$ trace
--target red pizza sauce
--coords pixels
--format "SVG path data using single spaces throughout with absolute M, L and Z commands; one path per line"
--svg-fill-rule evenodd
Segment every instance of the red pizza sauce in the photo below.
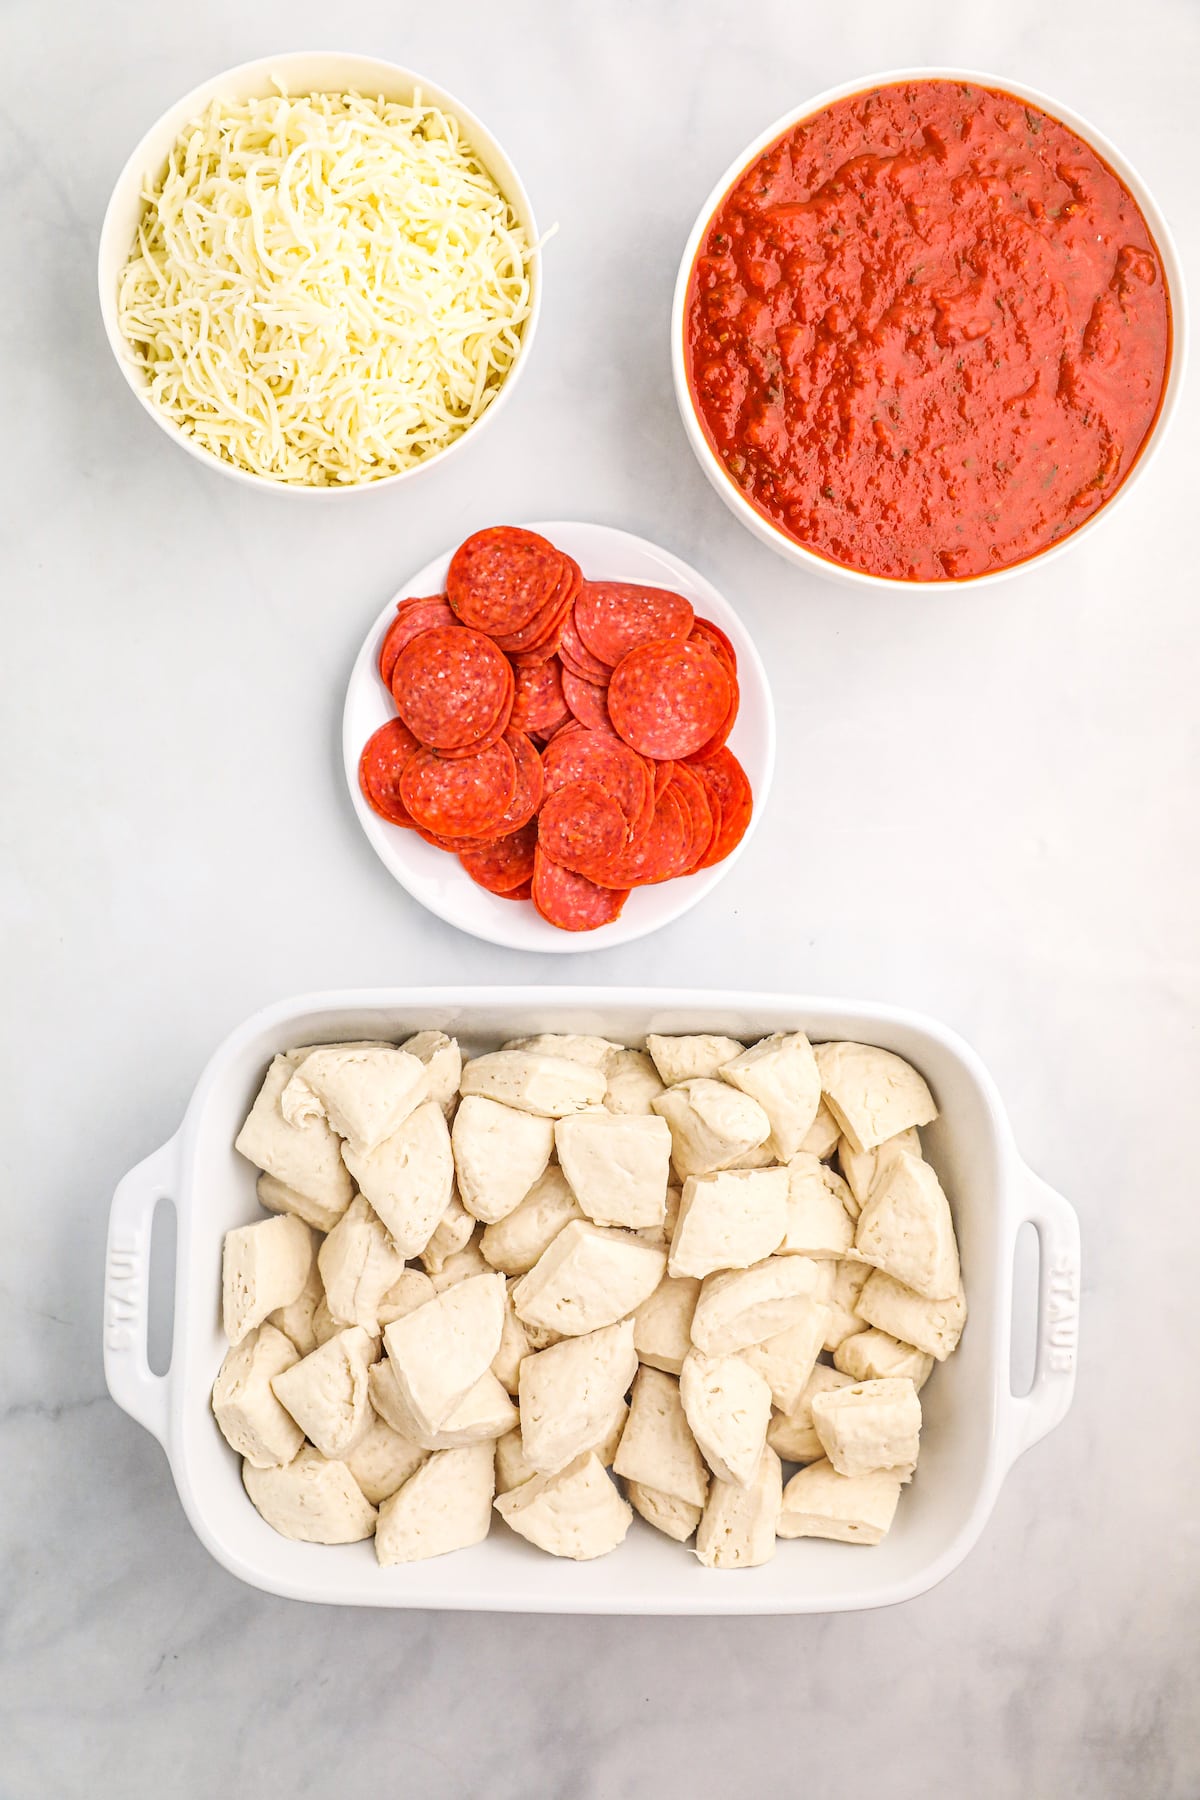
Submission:
M 1160 256 L 1139 207 L 1118 177 L 1084 141 L 1050 116 L 1002 92 L 949 81 L 924 81 L 875 89 L 832 104 L 784 134 L 744 172 L 711 219 L 693 269 L 685 313 L 687 375 L 705 431 L 730 476 L 751 505 L 800 544 L 834 562 L 883 577 L 934 581 L 978 576 L 1033 556 L 1075 529 L 1117 491 L 1150 433 L 1162 398 L 1172 345 L 1169 300 Z

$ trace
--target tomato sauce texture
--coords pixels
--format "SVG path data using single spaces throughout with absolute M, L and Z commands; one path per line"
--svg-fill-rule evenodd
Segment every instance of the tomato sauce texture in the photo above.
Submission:
M 745 172 L 714 213 L 693 269 L 684 322 L 688 377 L 706 433 L 731 478 L 754 507 L 799 543 L 831 561 L 880 576 L 913 580 L 959 579 L 987 573 L 1030 557 L 1074 530 L 1110 498 L 1132 467 L 1161 404 L 1171 351 L 1169 298 L 1159 253 L 1135 200 L 1116 175 L 1082 139 L 1053 118 L 1003 92 L 932 80 L 880 88 L 835 103 L 786 133 Z

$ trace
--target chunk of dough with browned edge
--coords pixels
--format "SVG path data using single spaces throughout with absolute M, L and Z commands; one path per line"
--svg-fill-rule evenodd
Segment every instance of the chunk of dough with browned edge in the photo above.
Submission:
M 708 1470 L 684 1414 L 677 1379 L 653 1368 L 641 1367 L 634 1380 L 629 1417 L 613 1464 L 614 1472 L 624 1478 L 672 1496 L 702 1508 L 708 1491 Z
M 857 1261 L 845 1259 L 837 1261 L 833 1292 L 829 1299 L 830 1319 L 823 1348 L 832 1353 L 850 1336 L 865 1328 L 866 1322 L 859 1310 L 860 1295 L 871 1272 L 870 1265 Z
M 324 1233 L 333 1228 L 344 1213 L 353 1193 L 353 1185 L 347 1180 L 344 1198 L 331 1205 L 309 1198 L 271 1175 L 263 1173 L 259 1175 L 256 1185 L 256 1192 L 260 1205 L 272 1213 L 293 1214 L 315 1230 Z
M 788 1176 L 785 1169 L 727 1171 L 686 1180 L 667 1267 L 673 1276 L 703 1277 L 721 1270 L 747 1267 L 773 1254 L 782 1240 L 786 1227 Z
M 322 1113 L 330 1126 L 356 1155 L 366 1156 L 388 1139 L 429 1092 L 429 1072 L 419 1059 L 392 1047 L 335 1046 L 315 1050 L 299 1064 L 280 1100 L 283 1116 L 297 1123 L 306 1122 Z
M 366 1498 L 377 1507 L 401 1486 L 424 1462 L 428 1453 L 412 1439 L 396 1431 L 376 1412 L 363 1438 L 344 1460 Z
M 814 1257 L 842 1257 L 854 1245 L 853 1200 L 848 1187 L 839 1175 L 810 1153 L 800 1151 L 788 1162 L 787 1226 L 778 1252 Z
M 881 1469 L 911 1469 L 917 1460 L 922 1417 L 920 1403 L 912 1380 L 891 1378 L 854 1383 L 850 1386 L 814 1394 L 811 1405 L 814 1426 L 825 1453 L 839 1474 L 858 1475 Z
M 426 1097 L 439 1105 L 448 1118 L 457 1105 L 462 1066 L 461 1052 L 456 1041 L 437 1029 L 416 1033 L 400 1045 L 400 1049 L 420 1061 L 427 1070 Z
M 487 1226 L 480 1237 L 480 1249 L 488 1263 L 509 1275 L 518 1276 L 527 1273 L 566 1225 L 584 1216 L 560 1168 L 549 1167 L 514 1211 L 498 1222 Z
M 632 1519 L 632 1509 L 623 1499 L 595 1453 L 587 1453 L 553 1475 L 540 1474 L 495 1499 L 495 1509 L 514 1531 L 550 1554 L 582 1561 L 606 1554 L 623 1542 Z
M 937 1109 L 927 1085 L 918 1072 L 896 1054 L 874 1046 L 850 1042 L 834 1042 L 815 1046 L 825 1102 L 854 1150 L 867 1151 L 910 1127 L 926 1125 L 937 1117 Z
M 272 1378 L 272 1392 L 310 1441 L 330 1460 L 343 1460 L 367 1433 L 372 1417 L 368 1393 L 368 1370 L 377 1358 L 377 1342 L 361 1327 L 351 1326 Z
M 286 1335 L 294 1345 L 299 1356 L 305 1356 L 317 1347 L 318 1341 L 314 1324 L 314 1316 L 325 1295 L 317 1259 L 313 1259 L 305 1285 L 295 1300 L 272 1311 L 267 1322 Z
M 919 1394 L 933 1368 L 934 1357 L 874 1328 L 847 1337 L 834 1354 L 834 1366 L 857 1381 L 897 1377 L 911 1379 Z
M 366 1155 L 357 1153 L 347 1143 L 343 1155 L 363 1194 L 384 1223 L 398 1250 L 407 1258 L 424 1251 L 449 1205 L 454 1185 L 454 1164 L 450 1136 L 442 1109 L 435 1101 L 424 1101 L 411 1112 L 398 1129 Z
M 668 1087 L 696 1078 L 715 1079 L 723 1064 L 745 1051 L 745 1045 L 731 1037 L 709 1034 L 667 1036 L 647 1034 L 646 1048 L 662 1080 Z
M 300 1127 L 286 1122 L 279 1103 L 294 1071 L 286 1056 L 274 1057 L 251 1110 L 234 1143 L 237 1151 L 286 1187 L 334 1212 L 344 1210 L 352 1195 L 354 1186 L 341 1158 L 341 1143 L 324 1119 L 317 1118 Z
M 376 1510 L 366 1499 L 344 1462 L 325 1458 L 318 1449 L 305 1444 L 290 1463 L 257 1470 L 249 1461 L 243 1461 L 242 1474 L 246 1492 L 265 1522 L 280 1534 L 292 1540 L 329 1545 L 353 1543 L 371 1536 L 376 1526 Z
M 815 1367 L 828 1326 L 829 1310 L 821 1301 L 810 1299 L 801 1317 L 784 1331 L 746 1349 L 741 1353 L 749 1365 L 764 1376 L 770 1388 L 774 1405 L 787 1414 L 797 1406 Z
M 501 1045 L 501 1052 L 521 1051 L 576 1061 L 591 1069 L 606 1070 L 611 1055 L 624 1053 L 624 1047 L 611 1040 L 596 1035 L 565 1033 L 543 1033 L 532 1036 L 508 1040 Z
M 345 1325 L 360 1325 L 374 1335 L 380 1330 L 379 1312 L 385 1296 L 405 1272 L 404 1257 L 390 1237 L 380 1217 L 360 1194 L 319 1248 L 317 1260 L 330 1316 Z
M 464 1098 L 478 1095 L 526 1112 L 548 1117 L 560 1117 L 603 1102 L 607 1083 L 602 1071 L 565 1057 L 516 1050 L 489 1053 L 464 1064 L 460 1088 Z
M 775 1554 L 776 1534 L 782 1501 L 782 1470 L 779 1457 L 768 1445 L 764 1447 L 750 1481 L 744 1485 L 732 1485 L 722 1480 L 713 1481 L 697 1532 L 696 1551 L 702 1565 L 716 1569 L 757 1567 L 769 1561 Z
M 701 1519 L 703 1508 L 634 1481 L 626 1481 L 626 1496 L 636 1512 L 656 1529 L 677 1542 L 684 1543 L 695 1531 Z
M 655 1112 L 669 1124 L 672 1142 L 672 1162 L 681 1179 L 708 1174 L 728 1167 L 732 1162 L 765 1143 L 771 1131 L 767 1114 L 755 1099 L 718 1080 L 696 1079 L 668 1089 L 653 1102 Z
M 726 1270 L 707 1276 L 703 1283 L 691 1326 L 692 1343 L 707 1356 L 730 1355 L 777 1335 L 805 1318 L 818 1290 L 818 1268 L 810 1258 L 772 1256 L 741 1270 Z
M 224 1239 L 222 1265 L 222 1304 L 224 1332 L 229 1342 L 235 1346 L 274 1311 L 295 1301 L 306 1286 L 313 1259 L 313 1232 L 296 1217 L 285 1214 L 228 1231 Z
M 643 1364 L 677 1376 L 691 1347 L 691 1326 L 701 1288 L 700 1280 L 690 1277 L 672 1277 L 668 1275 L 634 1313 L 634 1339 L 639 1359 Z
M 292 1340 L 269 1323 L 262 1324 L 227 1352 L 212 1391 L 212 1408 L 219 1427 L 229 1445 L 257 1469 L 291 1462 L 304 1441 L 304 1434 L 272 1392 L 271 1380 L 300 1360 Z
M 859 1255 L 923 1297 L 935 1300 L 951 1298 L 958 1290 L 960 1275 L 958 1250 L 949 1204 L 933 1169 L 923 1159 L 900 1151 L 880 1176 L 858 1220 L 855 1242 Z
M 887 1470 L 848 1477 L 837 1472 L 828 1460 L 822 1459 L 797 1472 L 785 1486 L 777 1530 L 780 1538 L 820 1537 L 848 1543 L 878 1545 L 892 1524 L 902 1484 L 901 1474 Z
M 512 1292 L 516 1312 L 525 1324 L 553 1330 L 565 1336 L 580 1335 L 617 1322 L 635 1310 L 656 1289 L 665 1268 L 666 1254 L 638 1241 L 631 1233 L 577 1221 L 566 1226 Z
M 866 1203 L 881 1172 L 887 1168 L 898 1152 L 905 1151 L 919 1158 L 922 1154 L 919 1132 L 913 1126 L 884 1141 L 873 1150 L 857 1152 L 846 1138 L 840 1138 L 838 1146 L 838 1163 L 851 1195 L 851 1202 L 855 1219 Z
M 771 1413 L 771 1393 L 765 1378 L 737 1355 L 709 1358 L 694 1349 L 686 1358 L 680 1376 L 680 1398 L 688 1425 L 711 1471 L 721 1480 L 743 1487 L 753 1479 L 765 1441 Z
M 490 1529 L 494 1481 L 494 1455 L 491 1441 L 433 1453 L 380 1507 L 375 1550 L 380 1563 L 386 1566 L 423 1560 L 473 1546 L 486 1538 Z
M 967 1307 L 961 1281 L 957 1293 L 952 1299 L 931 1301 L 915 1293 L 882 1271 L 871 1269 L 855 1305 L 862 1321 L 934 1357 L 938 1361 L 943 1361 L 957 1348 L 967 1317 Z
M 470 1096 L 461 1101 L 452 1130 L 453 1155 L 460 1196 L 467 1211 L 484 1223 L 493 1223 L 507 1216 L 519 1205 L 545 1171 L 556 1141 L 554 1121 L 480 1096 Z
M 779 1160 L 786 1162 L 799 1151 L 815 1120 L 821 1100 L 821 1079 L 812 1047 L 804 1032 L 772 1034 L 721 1065 L 719 1077 L 754 1098 L 767 1114 L 771 1129 L 770 1142 Z
M 603 1066 L 608 1082 L 605 1105 L 610 1112 L 621 1115 L 648 1116 L 653 1114 L 653 1102 L 664 1090 L 664 1085 L 650 1057 L 643 1051 L 621 1049 L 610 1053 Z
M 670 1129 L 661 1117 L 620 1117 L 598 1110 L 560 1119 L 554 1125 L 554 1142 L 562 1169 L 583 1212 L 596 1223 L 634 1229 L 661 1226 L 664 1220 L 672 1144 Z
M 632 1319 L 627 1319 L 583 1335 L 569 1337 L 556 1345 L 525 1357 L 520 1366 L 518 1390 L 522 1440 L 526 1459 L 538 1473 L 553 1474 L 601 1442 L 637 1371 Z
M 451 1413 L 489 1369 L 500 1345 L 506 1295 L 503 1275 L 491 1273 L 469 1277 L 387 1326 L 384 1335 L 389 1361 L 412 1417 L 423 1433 L 439 1433 Z
M 806 1462 L 822 1458 L 824 1452 L 812 1420 L 811 1402 L 815 1395 L 840 1387 L 852 1385 L 854 1379 L 825 1364 L 817 1362 L 796 1404 L 790 1413 L 779 1412 L 773 1416 L 768 1428 L 767 1441 L 786 1462 Z

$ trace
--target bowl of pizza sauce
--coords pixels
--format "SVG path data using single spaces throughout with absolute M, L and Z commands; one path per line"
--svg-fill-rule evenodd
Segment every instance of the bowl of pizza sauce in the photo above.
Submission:
M 1091 126 L 1042 94 L 985 76 L 928 69 L 897 73 L 831 90 L 771 126 L 722 177 L 701 210 L 682 257 L 672 312 L 672 355 L 677 399 L 691 447 L 712 485 L 746 527 L 794 563 L 848 583 L 908 591 L 998 580 L 1064 549 L 1126 493 L 1161 440 L 1182 384 L 1185 334 L 1183 281 L 1167 225 L 1135 171 Z

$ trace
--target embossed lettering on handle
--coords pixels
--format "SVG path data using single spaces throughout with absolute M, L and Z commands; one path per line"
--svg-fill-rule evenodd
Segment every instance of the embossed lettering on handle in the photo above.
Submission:
M 133 1350 L 144 1342 L 142 1299 L 144 1293 L 143 1268 L 146 1251 L 144 1233 L 115 1233 L 109 1243 L 106 1277 L 105 1324 L 105 1347 L 112 1351 Z
M 1042 1341 L 1048 1367 L 1056 1372 L 1069 1373 L 1075 1369 L 1078 1343 L 1078 1329 L 1080 1294 L 1080 1261 L 1067 1250 L 1058 1250 L 1046 1273 L 1046 1296 L 1042 1332 Z

